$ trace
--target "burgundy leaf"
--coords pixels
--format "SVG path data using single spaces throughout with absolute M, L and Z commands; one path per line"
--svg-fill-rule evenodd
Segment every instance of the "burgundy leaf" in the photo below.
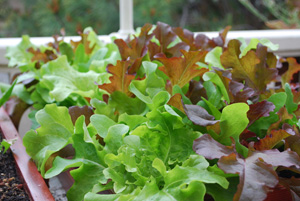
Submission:
M 203 85 L 202 86 L 202 81 L 199 81 L 191 80 L 189 84 L 189 89 L 186 95 L 191 101 L 193 104 L 197 104 L 202 98 L 203 97 L 208 100 L 206 91 Z
M 284 200 L 287 201 L 291 201 L 293 200 L 292 195 L 290 189 L 285 187 L 285 186 L 278 184 L 273 188 L 271 188 L 268 190 L 267 197 L 264 201 L 280 201 Z
M 196 105 L 183 105 L 184 109 L 185 112 L 187 116 L 194 124 L 202 126 L 206 126 L 215 124 L 220 121 L 217 120 L 214 120 L 214 116 L 210 115 L 205 109 L 200 106 Z
M 217 74 L 218 74 L 224 85 L 229 96 L 231 103 L 242 102 L 247 102 L 247 100 L 254 95 L 254 90 L 248 87 L 245 87 L 244 84 L 232 80 L 232 75 L 230 71 L 228 70 L 222 70 L 218 68 L 213 68 L 216 73 Z
M 286 178 L 280 178 L 280 183 L 284 185 L 284 187 L 288 188 L 294 199 L 289 199 L 292 200 L 298 200 L 296 201 L 300 200 L 300 179 L 298 178 L 292 177 L 288 179 Z
M 218 159 L 224 156 L 231 155 L 229 154 L 234 153 L 234 148 L 231 146 L 226 146 L 221 144 L 213 139 L 210 135 L 206 134 L 203 135 L 194 141 L 193 148 L 194 151 L 198 154 L 203 156 L 208 159 Z M 209 149 L 206 148 L 209 147 Z
M 273 167 L 283 166 L 286 167 L 290 167 L 295 166 L 299 169 L 300 161 L 299 156 L 294 152 L 288 150 L 283 152 L 279 152 L 278 150 L 267 150 L 265 151 L 256 151 L 250 154 L 246 159 L 242 159 L 234 153 L 230 154 L 231 155 L 221 157 L 218 163 L 218 165 L 224 172 L 229 173 L 238 173 L 240 176 L 240 182 L 236 193 L 233 200 L 263 200 L 267 197 L 267 193 L 269 188 L 273 188 L 277 185 L 278 181 L 278 177 Z
M 173 28 L 173 30 L 182 41 L 189 46 L 191 51 L 200 50 L 210 50 L 217 46 L 223 47 L 225 43 L 226 39 L 226 36 L 228 32 L 231 27 L 229 26 L 220 32 L 218 37 L 211 39 L 209 39 L 206 35 L 202 34 L 199 34 L 195 36 L 194 33 L 186 29 L 182 29 L 181 27 Z
M 227 147 L 220 144 L 207 135 L 204 135 L 196 140 L 193 147 L 196 153 L 210 159 L 219 158 L 218 165 L 225 173 L 239 174 L 240 180 L 237 191 L 234 196 L 234 201 L 243 200 L 254 200 L 258 201 L 263 200 L 267 197 L 268 190 L 275 187 L 278 183 L 278 176 L 274 169 L 279 166 L 300 168 L 300 159 L 296 152 L 288 150 L 281 152 L 277 150 L 253 151 L 249 150 L 249 154 L 247 158 L 243 158 L 235 152 L 234 147 Z
M 249 126 L 257 120 L 262 117 L 266 117 L 270 115 L 268 114 L 275 109 L 275 105 L 272 103 L 265 100 L 251 105 L 250 106 L 250 110 L 247 112 L 247 116 L 249 120 Z

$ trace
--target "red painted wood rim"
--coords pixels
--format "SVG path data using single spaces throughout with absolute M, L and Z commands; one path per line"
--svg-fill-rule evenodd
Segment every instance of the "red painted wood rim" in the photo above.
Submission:
M 30 156 L 26 152 L 26 150 L 22 142 L 22 140 L 17 131 L 6 112 L 3 108 L 0 108 L 0 128 L 2 131 L 5 139 L 9 140 L 16 139 L 15 143 L 11 146 L 11 150 L 15 159 L 17 167 L 20 174 L 23 178 L 26 190 L 29 195 L 33 201 L 55 201 L 50 191 L 43 178 L 37 169 L 35 163 L 31 160 Z

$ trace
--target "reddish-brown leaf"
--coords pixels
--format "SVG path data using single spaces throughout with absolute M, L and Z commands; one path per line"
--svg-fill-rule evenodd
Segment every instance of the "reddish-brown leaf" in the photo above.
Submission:
M 280 178 L 280 182 L 285 188 L 291 190 L 289 191 L 294 199 L 285 199 L 287 200 L 291 200 L 295 201 L 300 199 L 300 179 L 298 178 L 292 177 L 288 179 L 286 178 Z M 288 198 L 288 196 L 285 197 Z M 281 200 L 283 200 L 282 198 Z M 269 201 L 271 201 L 270 199 Z
M 285 139 L 285 149 L 289 149 L 288 148 L 295 152 L 300 156 L 300 135 L 298 134 L 290 136 Z
M 85 53 L 89 55 L 90 54 L 91 54 L 96 45 L 95 43 L 91 48 L 90 45 L 90 41 L 88 39 L 88 34 L 90 33 L 86 32 L 88 33 L 83 33 L 79 34 L 81 35 L 81 40 L 79 41 L 75 41 L 71 40 L 70 43 L 73 48 L 74 52 L 75 52 L 79 44 L 83 44 L 85 49 Z
M 271 134 L 267 135 L 262 139 L 254 143 L 254 148 L 257 150 L 267 150 L 271 149 L 277 144 L 284 139 L 292 135 L 285 130 L 281 129 L 282 130 L 273 130 L 272 129 Z
M 180 50 L 186 50 L 186 52 L 189 48 L 187 44 L 183 42 L 178 43 L 174 46 L 170 48 L 169 49 L 169 45 L 177 38 L 177 36 L 169 25 L 161 22 L 157 22 L 156 28 L 154 29 L 153 33 L 158 40 L 160 45 L 159 44 L 159 48 L 157 47 L 158 45 L 154 43 L 150 43 L 149 46 L 155 46 L 150 48 L 152 56 L 159 53 L 163 53 L 169 58 L 174 57 L 178 57 L 182 55 Z
M 282 75 L 281 80 L 282 78 L 282 82 L 283 84 L 287 83 L 290 83 L 293 79 L 293 75 L 299 72 L 300 70 L 300 65 L 295 58 L 292 58 L 290 57 L 285 60 L 288 62 L 288 70 Z
M 33 54 L 33 57 L 31 59 L 32 62 L 36 61 L 39 62 L 46 63 L 52 60 L 54 60 L 58 57 L 57 56 L 52 50 L 46 50 L 45 52 L 41 52 L 40 49 L 35 49 L 31 47 L 27 51 Z
M 129 90 L 128 88 L 130 83 L 135 77 L 134 75 L 129 75 L 127 72 L 128 66 L 129 68 L 129 62 L 127 61 L 122 61 L 118 60 L 116 66 L 109 64 L 107 68 L 109 70 L 108 71 L 113 75 L 109 78 L 111 82 L 112 83 L 99 85 L 99 88 L 105 90 L 111 94 L 116 91 L 119 91 L 124 93 L 128 96 L 131 96 L 132 94 Z
M 269 116 L 269 113 L 275 109 L 275 105 L 272 103 L 265 100 L 263 101 L 250 105 L 250 109 L 247 113 L 247 116 L 249 120 L 249 126 L 254 122 L 260 118 Z
M 220 32 L 218 37 L 211 39 L 209 39 L 206 35 L 202 34 L 199 34 L 195 36 L 194 33 L 186 29 L 183 29 L 180 27 L 173 28 L 173 30 L 181 40 L 185 43 L 190 47 L 190 51 L 201 50 L 210 50 L 215 47 L 218 46 L 223 47 L 225 43 L 226 39 L 226 36 L 231 27 L 229 26 L 228 25 L 225 29 Z
M 174 27 L 176 28 L 172 28 L 172 29 L 181 40 L 181 41 L 185 43 L 190 47 L 190 51 L 195 51 L 201 49 L 195 44 L 194 33 L 186 29 L 182 29 L 181 27 Z
M 132 74 L 136 72 L 138 72 L 137 71 L 141 65 L 142 59 L 146 54 L 148 50 L 148 46 L 149 42 L 153 36 L 153 34 L 149 34 L 150 29 L 151 31 L 152 25 L 150 24 L 146 24 L 141 28 L 141 32 L 138 37 L 134 37 L 131 41 L 126 42 L 122 39 L 116 39 L 114 42 L 118 47 L 121 57 L 123 61 L 129 60 L 130 62 L 131 67 L 128 71 L 128 73 Z
M 228 45 L 227 49 L 221 56 L 221 61 L 222 65 L 226 68 L 232 68 L 232 76 L 234 80 L 239 81 L 244 81 L 245 79 L 247 85 L 252 88 L 260 92 L 265 90 L 268 83 L 269 83 L 276 78 L 277 70 L 273 68 L 268 68 L 266 63 L 267 55 L 266 47 L 258 45 L 256 52 L 251 49 L 246 55 L 239 59 L 240 51 L 240 42 L 237 40 L 231 40 Z
M 286 188 L 282 185 L 278 184 L 273 188 L 269 189 L 269 192 L 267 194 L 267 198 L 263 201 L 283 201 L 281 200 L 288 201 L 293 201 L 292 195 L 290 189 L 288 188 Z
M 206 53 L 205 51 L 191 51 L 187 52 L 183 50 L 182 51 L 184 57 L 177 57 L 167 58 L 165 55 L 161 54 L 156 56 L 156 59 L 163 63 L 165 70 L 166 75 L 170 78 L 171 83 L 173 86 L 177 84 L 181 87 L 182 87 L 195 77 L 203 75 L 204 73 L 208 71 L 209 70 L 204 68 L 198 69 L 200 68 L 196 63 L 200 61 L 205 57 Z
M 181 94 L 177 93 L 178 94 L 173 95 L 170 99 L 167 104 L 168 104 L 175 107 L 184 113 L 183 103 L 182 102 L 182 98 Z
M 293 118 L 293 115 L 288 113 L 288 112 L 286 108 L 287 107 L 282 107 L 277 113 L 279 117 L 279 120 L 276 122 L 270 125 L 268 129 L 267 133 L 270 134 L 272 130 L 276 130 L 281 129 L 282 124 L 288 120 Z
M 86 116 L 85 117 L 85 122 L 87 126 L 90 122 L 90 118 L 94 113 L 92 108 L 88 106 L 78 107 L 80 106 L 73 106 L 69 108 L 69 113 L 71 117 L 73 124 L 75 125 L 76 120 L 82 115 Z

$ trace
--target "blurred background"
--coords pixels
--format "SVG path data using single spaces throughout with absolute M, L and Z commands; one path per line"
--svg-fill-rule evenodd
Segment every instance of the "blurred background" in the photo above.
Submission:
M 147 22 L 154 24 L 158 21 L 162 21 L 175 27 L 180 26 L 188 29 L 192 31 L 219 31 L 228 25 L 232 25 L 232 30 L 247 30 L 272 29 L 300 28 L 300 0 L 153 0 L 149 1 L 143 0 L 134 0 L 134 24 L 135 28 L 141 26 Z M 119 0 L 25 0 L 0 0 L 0 37 L 19 37 L 25 34 L 32 36 L 50 36 L 60 33 L 61 28 L 64 28 L 66 35 L 76 35 L 86 27 L 91 26 L 100 35 L 105 35 L 113 32 L 117 32 L 119 28 Z

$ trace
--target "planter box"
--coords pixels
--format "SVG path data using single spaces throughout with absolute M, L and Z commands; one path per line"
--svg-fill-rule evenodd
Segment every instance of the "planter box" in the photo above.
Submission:
M 11 150 L 13 154 L 16 164 L 17 168 L 17 172 L 19 172 L 19 175 L 24 182 L 25 189 L 27 192 L 31 200 L 36 201 L 55 201 L 47 186 L 44 180 L 38 171 L 35 164 L 27 154 L 25 148 L 22 143 L 22 140 L 19 135 L 17 131 L 6 112 L 3 108 L 0 108 L 0 129 L 2 130 L 4 137 L 8 140 L 12 139 L 16 139 L 15 143 L 11 146 Z

